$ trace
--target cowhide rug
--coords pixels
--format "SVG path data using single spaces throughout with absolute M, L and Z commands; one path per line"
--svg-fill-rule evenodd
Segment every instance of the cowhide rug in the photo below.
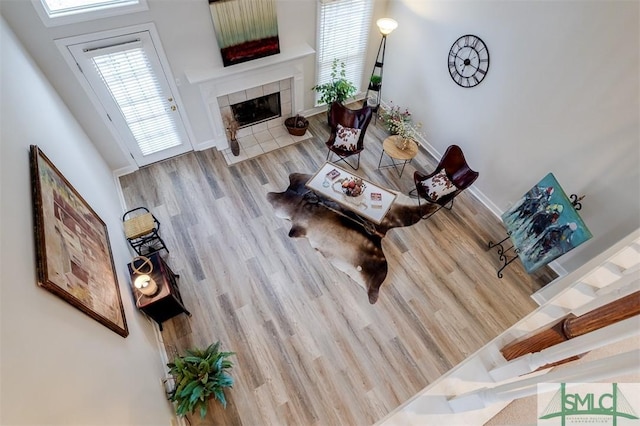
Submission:
M 341 207 L 336 203 L 314 193 L 305 187 L 305 183 L 310 179 L 312 175 L 295 173 L 289 176 L 290 184 L 286 191 L 279 193 L 273 192 L 267 193 L 267 199 L 274 207 L 277 217 L 291 220 L 292 226 L 288 236 L 293 238 L 306 237 L 313 248 L 317 250 L 337 268 L 348 275 L 367 290 L 369 301 L 372 305 L 377 301 L 379 289 L 386 277 L 388 269 L 387 261 L 382 250 L 381 241 L 389 229 L 412 225 L 420 221 L 422 217 L 436 210 L 439 206 L 432 204 L 413 205 L 399 204 L 398 197 L 379 226 L 366 221 L 354 213 Z

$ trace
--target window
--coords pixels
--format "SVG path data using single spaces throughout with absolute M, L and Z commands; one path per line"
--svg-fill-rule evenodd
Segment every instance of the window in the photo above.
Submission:
M 346 78 L 354 84 L 359 92 L 365 63 L 369 35 L 371 27 L 372 0 L 319 0 L 318 27 L 318 34 L 316 84 L 322 84 L 330 81 L 331 67 L 332 63 L 335 57 L 345 63 Z M 319 96 L 317 93 L 316 104 Z
M 157 47 L 149 30 L 102 38 L 99 34 L 82 36 L 90 39 L 79 42 L 70 39 L 60 41 L 72 56 L 74 62 L 91 89 L 89 93 L 96 97 L 99 110 L 106 119 L 108 125 L 133 158 L 138 166 L 144 165 L 187 152 L 192 149 L 188 135 L 169 81 L 171 77 L 165 72 Z
M 45 26 L 57 26 L 103 18 L 141 11 L 148 10 L 146 0 L 32 0 L 34 6 Z

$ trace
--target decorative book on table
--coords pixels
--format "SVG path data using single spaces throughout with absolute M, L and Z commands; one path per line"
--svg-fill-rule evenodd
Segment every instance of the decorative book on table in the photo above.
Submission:
M 338 170 L 334 169 L 331 170 L 331 171 L 326 174 L 327 178 L 331 180 L 335 180 L 339 175 L 340 177 L 340 173 Z

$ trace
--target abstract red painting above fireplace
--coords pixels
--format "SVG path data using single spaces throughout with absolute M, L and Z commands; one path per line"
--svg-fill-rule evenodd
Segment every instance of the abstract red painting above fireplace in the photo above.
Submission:
M 265 0 L 258 2 L 250 0 L 209 0 L 210 10 L 224 66 L 232 65 L 280 53 L 275 2 L 271 0 Z

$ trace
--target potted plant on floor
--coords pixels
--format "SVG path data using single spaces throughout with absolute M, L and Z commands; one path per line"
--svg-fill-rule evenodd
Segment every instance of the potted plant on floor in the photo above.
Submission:
M 346 75 L 345 64 L 337 59 L 334 59 L 332 63 L 331 81 L 326 83 L 313 86 L 312 89 L 320 94 L 319 102 L 327 105 L 327 114 L 332 103 L 337 102 L 342 103 L 356 93 L 356 88 L 353 83 L 346 79 Z
M 224 388 L 233 386 L 233 378 L 225 371 L 232 368 L 233 364 L 227 358 L 236 353 L 219 351 L 220 343 L 219 341 L 203 349 L 194 349 L 186 350 L 186 356 L 176 356 L 172 362 L 168 363 L 169 373 L 174 377 L 175 387 L 169 394 L 169 400 L 176 403 L 176 412 L 180 417 L 195 413 L 198 409 L 202 418 L 206 416 L 209 398 L 217 399 L 226 409 L 226 400 Z

